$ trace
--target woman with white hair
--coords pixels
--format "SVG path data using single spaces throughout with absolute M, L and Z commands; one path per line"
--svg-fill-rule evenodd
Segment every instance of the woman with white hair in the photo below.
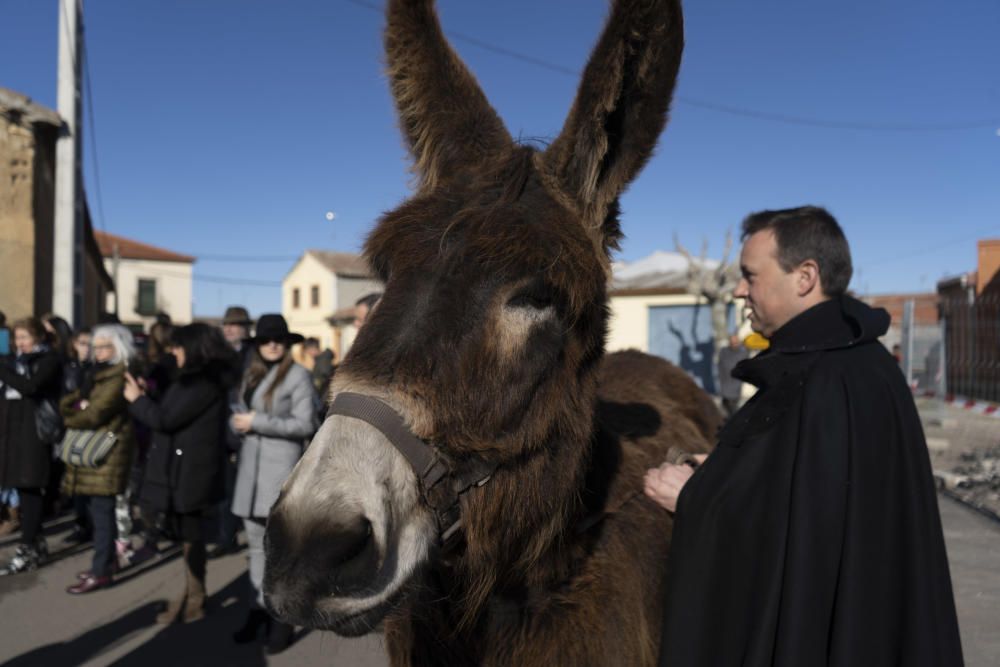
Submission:
M 66 589 L 69 594 L 83 594 L 111 585 L 115 560 L 115 517 L 116 495 L 123 493 L 127 484 L 134 445 L 132 425 L 123 391 L 128 363 L 135 353 L 131 331 L 120 325 L 102 325 L 94 329 L 92 337 L 92 365 L 78 390 L 69 393 L 61 401 L 60 407 L 66 428 L 116 433 L 117 438 L 107 458 L 97 467 L 85 467 L 68 464 L 62 483 L 62 493 L 81 497 L 89 511 L 93 528 L 94 553 L 91 570 L 79 573 L 77 582 Z

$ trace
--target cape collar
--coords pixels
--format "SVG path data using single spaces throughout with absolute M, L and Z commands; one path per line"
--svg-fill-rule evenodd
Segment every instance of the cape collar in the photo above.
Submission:
M 769 349 L 753 358 L 740 362 L 732 372 L 733 376 L 763 389 L 775 384 L 777 380 L 804 366 L 820 352 L 829 350 L 844 349 L 875 340 L 889 329 L 890 316 L 884 309 L 871 307 L 849 296 L 840 296 L 820 303 L 798 315 L 784 325 L 771 337 Z
M 816 305 L 793 318 L 772 335 L 770 349 L 775 352 L 790 354 L 848 348 L 857 344 L 877 339 L 888 330 L 890 319 L 886 310 L 873 308 L 847 295 L 827 300 Z

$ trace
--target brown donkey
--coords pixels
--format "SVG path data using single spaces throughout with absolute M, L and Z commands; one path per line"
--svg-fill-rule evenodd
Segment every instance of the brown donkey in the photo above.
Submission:
M 382 623 L 393 665 L 571 666 L 652 665 L 656 660 L 671 517 L 641 495 L 643 471 L 662 462 L 669 447 L 706 452 L 719 418 L 713 405 L 684 374 L 664 361 L 635 352 L 604 357 L 609 252 L 620 239 L 617 198 L 648 159 L 664 124 L 682 53 L 682 19 L 678 0 L 617 0 L 584 77 L 564 130 L 544 152 L 514 143 L 473 78 L 444 39 L 431 0 L 389 0 L 386 38 L 389 78 L 420 185 L 416 195 L 382 218 L 366 243 L 366 256 L 387 287 L 330 387 L 330 413 L 272 509 L 267 531 L 266 595 L 272 611 L 290 622 L 356 636 Z

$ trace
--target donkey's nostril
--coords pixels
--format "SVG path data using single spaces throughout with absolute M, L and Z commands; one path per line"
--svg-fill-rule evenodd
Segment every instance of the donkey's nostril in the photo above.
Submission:
M 372 541 L 372 526 L 370 521 L 362 516 L 355 526 L 336 535 L 335 542 L 337 546 L 332 555 L 333 561 L 332 565 L 338 568 L 349 563 L 361 555 Z
M 335 539 L 337 547 L 331 552 L 327 552 L 328 566 L 327 570 L 332 577 L 333 592 L 341 595 L 367 589 L 371 584 L 377 573 L 379 564 L 379 554 L 371 523 L 362 516 L 349 530 L 338 531 Z

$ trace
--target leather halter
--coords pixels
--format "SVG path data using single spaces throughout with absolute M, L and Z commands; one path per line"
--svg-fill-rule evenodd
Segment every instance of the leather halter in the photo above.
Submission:
M 328 416 L 339 415 L 361 420 L 369 424 L 382 433 L 407 461 L 417 476 L 421 500 L 433 513 L 437 523 L 439 544 L 443 547 L 451 546 L 460 533 L 462 526 L 460 511 L 460 497 L 471 488 L 483 486 L 491 477 L 496 468 L 477 456 L 470 457 L 459 470 L 432 446 L 412 433 L 399 413 L 385 403 L 373 397 L 357 393 L 343 392 L 337 395 L 328 410 Z

